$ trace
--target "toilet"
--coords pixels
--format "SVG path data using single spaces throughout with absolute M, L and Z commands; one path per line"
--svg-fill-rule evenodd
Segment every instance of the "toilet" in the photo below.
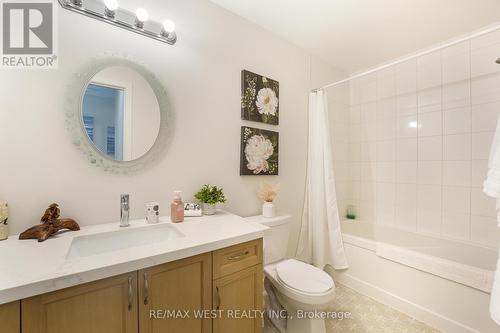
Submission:
M 247 220 L 267 226 L 269 229 L 264 232 L 264 273 L 275 288 L 278 300 L 288 313 L 286 333 L 326 333 L 325 322 L 320 312 L 325 310 L 335 297 L 335 285 L 333 279 L 324 271 L 309 264 L 293 259 L 285 259 L 287 248 L 291 215 L 281 215 L 271 218 L 265 218 L 261 216 L 248 217 Z

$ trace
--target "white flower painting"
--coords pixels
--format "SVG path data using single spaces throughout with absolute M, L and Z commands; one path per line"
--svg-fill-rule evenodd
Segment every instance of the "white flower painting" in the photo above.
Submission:
M 278 155 L 279 133 L 277 132 L 264 130 L 248 127 L 242 127 L 240 174 L 243 175 L 278 175 Z
M 277 125 L 279 124 L 279 82 L 243 69 L 242 74 L 242 79 L 241 116 L 243 120 L 246 120 L 260 122 L 268 124 Z

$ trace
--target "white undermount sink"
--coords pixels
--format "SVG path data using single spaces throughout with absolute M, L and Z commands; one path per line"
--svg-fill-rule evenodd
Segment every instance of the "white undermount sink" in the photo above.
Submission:
M 173 226 L 167 223 L 136 228 L 124 229 L 96 234 L 75 237 L 71 244 L 67 257 L 69 259 L 85 257 L 106 253 L 113 252 L 129 248 L 148 245 L 174 240 L 185 236 Z

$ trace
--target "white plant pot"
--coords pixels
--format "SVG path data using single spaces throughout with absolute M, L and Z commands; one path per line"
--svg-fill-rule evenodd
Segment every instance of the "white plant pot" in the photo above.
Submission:
M 262 207 L 262 213 L 263 217 L 270 218 L 275 217 L 276 215 L 276 209 L 274 203 L 270 202 L 265 202 Z
M 203 214 L 206 215 L 214 215 L 216 212 L 216 204 L 211 204 L 203 203 L 202 208 Z

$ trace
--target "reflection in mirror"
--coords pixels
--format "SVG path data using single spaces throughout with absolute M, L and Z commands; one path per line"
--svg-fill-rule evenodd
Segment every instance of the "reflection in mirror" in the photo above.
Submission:
M 112 66 L 104 69 L 97 73 L 87 85 L 82 102 L 82 124 L 89 139 L 100 152 L 110 159 L 121 161 L 129 161 L 138 159 L 150 150 L 157 138 L 160 126 L 160 110 L 157 99 L 149 83 L 136 71 L 124 66 Z

